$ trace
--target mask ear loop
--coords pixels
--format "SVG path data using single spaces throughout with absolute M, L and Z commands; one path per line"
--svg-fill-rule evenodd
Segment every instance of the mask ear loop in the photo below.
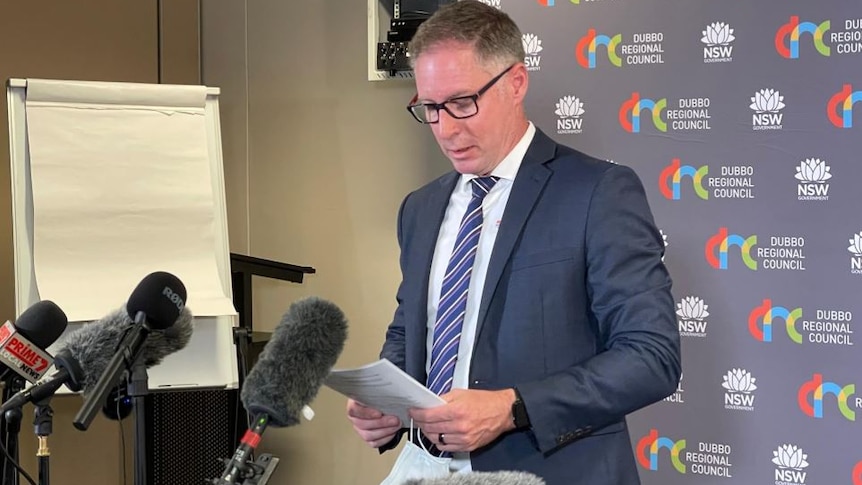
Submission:
M 427 453 L 431 455 L 430 451 L 426 448 L 424 444 L 422 439 L 417 436 L 420 439 L 413 440 L 414 436 L 414 431 L 413 420 L 411 417 L 410 424 L 409 437 L 411 441 L 415 443 L 417 441 L 422 449 Z M 420 428 L 416 428 L 417 432 L 421 432 Z

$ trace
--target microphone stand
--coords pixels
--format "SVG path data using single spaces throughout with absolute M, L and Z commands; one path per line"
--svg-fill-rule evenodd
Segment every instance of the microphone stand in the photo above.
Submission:
M 9 457 L 16 461 L 18 460 L 19 456 L 18 438 L 21 427 L 21 423 L 22 413 L 19 407 L 6 411 L 0 432 L 0 436 L 7 451 Z M 24 383 L 22 378 L 16 375 L 12 375 L 4 378 L 5 383 L 3 394 L 3 403 L 24 388 Z M 19 485 L 19 475 L 17 470 L 9 458 L 3 457 L 2 462 L 4 463 L 2 481 L 0 481 L 3 485 Z
M 134 457 L 135 477 L 134 484 L 139 485 L 148 485 L 147 452 L 147 436 L 145 399 L 148 392 L 148 375 L 146 365 L 139 356 L 131 367 L 131 377 L 127 385 L 127 396 L 132 397 L 135 417 L 135 453 Z
M 50 450 L 48 446 L 48 437 L 52 432 L 52 427 L 53 410 L 50 404 L 51 396 L 41 401 L 35 403 L 35 414 L 34 423 L 35 431 L 38 441 L 38 448 L 37 453 L 38 461 L 39 485 L 50 485 Z
M 115 388 L 123 375 L 129 375 L 128 395 L 133 398 L 135 417 L 135 485 L 148 485 L 146 459 L 146 434 L 145 397 L 148 392 L 148 379 L 145 362 L 142 357 L 147 337 L 151 330 L 146 321 L 146 314 L 140 310 L 135 316 L 133 325 L 128 334 L 119 345 L 119 349 L 114 355 L 90 393 L 73 421 L 73 425 L 78 429 L 83 431 L 87 430 L 98 411 L 105 404 L 110 389 Z

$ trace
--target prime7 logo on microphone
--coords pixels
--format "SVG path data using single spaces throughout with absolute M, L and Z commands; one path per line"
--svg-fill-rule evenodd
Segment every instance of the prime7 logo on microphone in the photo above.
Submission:
M 31 382 L 35 382 L 45 374 L 53 361 L 52 357 L 22 336 L 11 322 L 7 321 L 0 329 L 0 361 Z

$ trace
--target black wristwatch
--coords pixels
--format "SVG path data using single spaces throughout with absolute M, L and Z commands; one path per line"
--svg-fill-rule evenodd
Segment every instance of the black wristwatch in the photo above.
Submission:
M 521 430 L 526 429 L 530 427 L 530 423 L 526 408 L 526 407 L 517 388 L 513 388 L 515 395 L 515 400 L 512 405 L 512 416 L 514 425 L 516 429 Z

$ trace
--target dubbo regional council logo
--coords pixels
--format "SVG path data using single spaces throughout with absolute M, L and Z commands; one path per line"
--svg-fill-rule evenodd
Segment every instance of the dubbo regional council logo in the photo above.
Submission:
M 661 449 L 669 450 L 671 466 L 680 474 L 691 473 L 697 475 L 715 476 L 725 478 L 732 478 L 731 448 L 730 444 L 703 442 L 698 442 L 696 447 L 686 451 L 687 439 L 676 440 L 660 435 L 657 429 L 651 429 L 649 433 L 639 440 L 636 449 L 636 458 L 640 466 L 646 470 L 655 471 L 660 469 L 660 459 Z
M 703 131 L 711 129 L 710 98 L 706 97 L 684 98 L 677 98 L 669 110 L 668 98 L 661 98 L 653 99 L 641 97 L 640 92 L 633 92 L 630 98 L 626 100 L 621 104 L 618 114 L 619 123 L 624 130 L 630 133 L 639 133 L 647 123 L 642 123 L 642 118 L 650 119 L 655 130 L 662 132 L 675 131 Z M 648 116 L 643 116 L 645 112 Z
M 774 337 L 773 330 L 774 324 L 779 321 L 783 321 L 786 334 L 791 341 L 797 344 L 801 344 L 805 341 L 816 344 L 847 346 L 853 346 L 853 316 L 851 311 L 841 309 L 819 308 L 805 319 L 801 306 L 794 308 L 775 305 L 771 299 L 765 298 L 760 305 L 751 310 L 748 317 L 748 328 L 751 335 L 758 341 L 767 343 L 772 342 Z
M 800 21 L 799 15 L 790 17 L 788 22 L 778 28 L 774 39 L 775 47 L 778 54 L 787 59 L 798 59 L 800 55 L 800 44 L 804 42 L 813 44 L 814 50 L 822 56 L 829 57 L 834 53 L 838 55 L 857 54 L 862 53 L 862 19 L 858 18 L 832 21 L 827 19 L 819 22 L 813 21 Z M 804 37 L 810 39 L 803 41 Z
M 815 373 L 811 380 L 807 381 L 800 386 L 797 396 L 798 405 L 805 415 L 816 419 L 822 419 L 824 415 L 824 398 L 829 395 L 833 395 L 839 411 L 842 416 L 849 421 L 855 421 L 856 413 L 855 408 L 862 408 L 862 398 L 855 397 L 855 384 L 842 386 L 834 382 L 824 381 L 822 374 Z
M 745 266 L 754 272 L 760 267 L 767 270 L 781 270 L 804 271 L 806 255 L 804 251 L 805 243 L 805 238 L 801 236 L 770 236 L 764 239 L 764 245 L 758 245 L 758 235 L 752 235 L 747 237 L 729 232 L 727 227 L 720 227 L 718 231 L 707 240 L 705 246 L 705 258 L 709 265 L 716 269 L 727 270 L 729 266 L 729 254 L 735 246 L 739 249 L 739 254 Z
M 853 128 L 853 106 L 862 99 L 862 91 L 854 91 L 851 84 L 844 84 L 841 90 L 832 96 L 827 104 L 827 116 L 832 125 L 838 128 Z
M 604 48 L 609 63 L 616 67 L 653 64 L 664 64 L 663 32 L 639 33 L 626 36 L 624 41 L 623 35 L 619 33 L 608 34 L 598 33 L 595 28 L 590 28 L 585 35 L 581 37 L 577 43 L 575 55 L 577 63 L 584 69 L 596 69 L 598 62 L 597 52 L 600 47 Z
M 667 200 L 681 200 L 683 179 L 690 178 L 694 194 L 702 200 L 709 200 L 710 194 L 717 199 L 755 199 L 754 170 L 753 166 L 720 166 L 715 176 L 709 177 L 709 165 L 703 165 L 699 167 L 689 165 L 682 165 L 680 158 L 675 158 L 660 172 L 658 184 L 660 192 Z

